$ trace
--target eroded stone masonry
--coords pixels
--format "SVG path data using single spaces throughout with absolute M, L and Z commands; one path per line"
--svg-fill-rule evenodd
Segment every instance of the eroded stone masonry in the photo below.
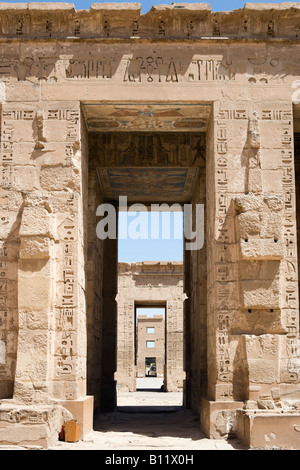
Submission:
M 1 198 L 0 234 L 0 444 L 32 444 L 47 447 L 55 443 L 64 420 L 79 419 L 81 438 L 93 427 L 93 413 L 116 409 L 118 283 L 117 238 L 98 238 L 96 228 L 100 219 L 96 208 L 107 201 L 117 210 L 120 196 L 127 196 L 128 203 L 205 205 L 205 245 L 199 250 L 185 250 L 183 284 L 184 405 L 199 415 L 201 427 L 209 438 L 236 436 L 251 448 L 299 448 L 300 425 L 298 260 L 299 200 L 300 71 L 299 48 L 300 3 L 247 4 L 240 10 L 212 13 L 208 4 L 179 4 L 155 6 L 144 16 L 138 3 L 94 4 L 87 10 L 77 12 L 72 4 L 0 4 Z

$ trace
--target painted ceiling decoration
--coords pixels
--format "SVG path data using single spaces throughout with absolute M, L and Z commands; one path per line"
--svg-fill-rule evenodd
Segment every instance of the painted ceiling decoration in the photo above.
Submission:
M 178 202 L 182 203 L 190 201 L 199 171 L 205 167 L 205 133 L 210 110 L 209 105 L 181 104 L 117 103 L 113 104 L 83 103 L 83 112 L 90 135 L 90 153 L 96 161 L 98 175 L 104 198 L 108 200 L 117 200 L 119 196 L 126 196 L 132 201 L 138 200 L 139 202 L 152 201 Z
M 154 104 L 141 103 L 141 104 L 120 103 L 110 104 L 88 103 L 83 103 L 83 111 L 89 132 L 119 131 L 143 131 L 162 132 L 166 131 L 179 132 L 185 131 L 194 132 L 205 132 L 210 111 L 210 105 L 188 104 L 166 104 L 162 103 Z

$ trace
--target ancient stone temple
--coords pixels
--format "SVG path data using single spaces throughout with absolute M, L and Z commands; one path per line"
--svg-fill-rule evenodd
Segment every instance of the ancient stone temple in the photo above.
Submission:
M 106 239 L 97 227 L 105 209 L 116 216 L 120 202 L 151 204 L 179 204 L 185 212 L 192 206 L 193 232 L 199 232 L 197 208 L 204 207 L 204 243 L 194 244 L 191 237 L 184 245 L 184 405 L 199 415 L 202 430 L 211 438 L 236 436 L 251 448 L 300 448 L 300 390 L 298 290 L 298 262 L 300 127 L 300 3 L 248 4 L 236 11 L 214 13 L 207 4 L 177 4 L 156 6 L 142 16 L 139 4 L 93 4 L 89 10 L 76 11 L 72 4 L 1 3 L 0 10 L 1 191 L 0 242 L 0 443 L 49 445 L 55 442 L 65 418 L 79 419 L 81 438 L 93 427 L 93 413 L 116 409 L 118 253 L 117 223 Z

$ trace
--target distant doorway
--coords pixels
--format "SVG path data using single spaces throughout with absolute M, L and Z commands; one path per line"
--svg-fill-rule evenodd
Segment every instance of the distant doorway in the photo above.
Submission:
M 165 359 L 166 337 L 166 311 L 165 306 L 152 306 L 136 306 L 136 352 L 136 370 L 137 388 L 148 389 L 146 388 L 156 389 L 161 389 L 165 381 L 165 373 L 166 363 Z M 138 380 L 140 379 L 147 379 L 145 380 Z M 157 379 L 155 381 L 150 379 Z
M 145 360 L 145 377 L 157 377 L 156 361 L 156 357 L 146 357 Z

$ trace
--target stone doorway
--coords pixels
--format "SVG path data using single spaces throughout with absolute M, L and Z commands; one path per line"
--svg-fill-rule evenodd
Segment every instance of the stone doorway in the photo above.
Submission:
M 128 205 L 142 204 L 148 208 L 160 209 L 183 210 L 188 204 L 193 213 L 191 229 L 195 231 L 195 205 L 205 205 L 206 191 L 206 132 L 210 109 L 210 105 L 189 103 L 182 104 L 118 103 L 113 104 L 83 103 L 82 108 L 87 128 L 89 162 L 88 169 L 89 193 L 88 197 L 89 213 L 89 225 L 90 241 L 89 262 L 90 270 L 88 308 L 89 315 L 88 342 L 88 394 L 94 395 L 95 411 L 115 409 L 117 402 L 117 391 L 118 383 L 116 379 L 118 350 L 123 347 L 121 343 L 117 344 L 118 304 L 123 302 L 118 289 L 117 222 L 115 228 L 116 238 L 101 240 L 94 235 L 95 225 L 100 219 L 95 215 L 100 204 L 107 204 L 117 213 L 125 197 Z M 189 407 L 200 402 L 201 386 L 205 387 L 206 379 L 205 335 L 205 303 L 206 255 L 204 246 L 201 250 L 185 251 L 183 269 L 184 314 L 182 335 L 185 378 L 183 382 L 184 406 Z M 202 367 L 191 355 L 190 327 L 201 322 L 200 342 L 195 345 Z M 190 391 L 197 383 L 197 388 L 192 401 Z M 192 289 L 194 275 L 197 279 L 197 289 Z M 170 302 L 169 308 L 178 308 Z M 190 373 L 192 366 L 196 371 Z M 102 278 L 102 284 L 96 281 Z M 171 380 L 168 388 L 172 389 Z M 137 299 L 131 299 L 132 304 Z
M 149 384 L 144 379 L 152 378 L 159 379 L 154 382 L 156 388 L 160 388 L 157 384 L 163 386 L 165 381 L 164 377 L 166 362 L 165 354 L 166 350 L 167 334 L 167 326 L 165 308 L 153 309 L 150 305 L 148 309 L 142 306 L 135 309 L 136 313 L 136 321 L 135 319 L 136 331 L 135 337 L 136 339 L 135 360 L 136 370 L 136 390 L 150 389 Z

